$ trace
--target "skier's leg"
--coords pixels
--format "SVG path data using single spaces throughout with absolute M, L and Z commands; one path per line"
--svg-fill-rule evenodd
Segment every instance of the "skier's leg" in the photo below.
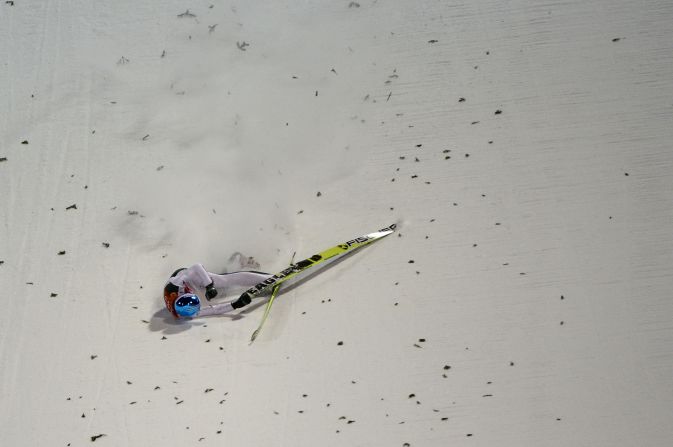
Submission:
M 236 272 L 220 275 L 211 273 L 210 276 L 212 278 L 215 288 L 224 289 L 234 287 L 251 287 L 259 283 L 272 276 L 273 275 L 260 272 L 245 271 L 241 272 Z
M 212 280 L 210 275 L 205 269 L 202 264 L 194 264 L 183 272 L 182 273 L 184 279 L 187 283 L 192 285 L 196 287 L 205 287 L 211 284 Z

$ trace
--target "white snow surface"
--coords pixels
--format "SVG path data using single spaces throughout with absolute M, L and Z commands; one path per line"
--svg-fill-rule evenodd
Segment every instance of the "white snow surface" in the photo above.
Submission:
M 296 1 L 149 1 L 17 0 L 0 4 L 0 442 L 4 446 L 504 446 L 671 446 L 673 435 L 673 2 L 612 0 L 553 2 L 482 0 L 462 2 L 420 0 Z M 265 271 L 280 271 L 295 250 L 298 259 L 399 220 L 399 231 L 279 297 L 258 341 L 247 345 L 264 309 L 256 306 L 237 317 L 175 322 L 162 305 L 162 286 L 172 270 L 198 261 L 217 272 L 236 250 L 255 257 Z

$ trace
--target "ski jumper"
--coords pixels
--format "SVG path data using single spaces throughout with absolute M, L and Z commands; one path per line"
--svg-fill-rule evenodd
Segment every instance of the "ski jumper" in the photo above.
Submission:
M 232 288 L 249 288 L 273 276 L 264 272 L 244 271 L 220 274 L 216 274 L 206 271 L 202 264 L 195 264 L 190 267 L 178 269 L 171 276 L 164 287 L 164 299 L 166 307 L 175 317 L 179 318 L 174 306 L 176 300 L 182 295 L 188 293 L 196 293 L 196 290 L 205 288 L 212 285 L 215 289 L 224 290 Z M 233 311 L 232 301 L 204 306 L 200 310 L 194 317 L 222 314 Z

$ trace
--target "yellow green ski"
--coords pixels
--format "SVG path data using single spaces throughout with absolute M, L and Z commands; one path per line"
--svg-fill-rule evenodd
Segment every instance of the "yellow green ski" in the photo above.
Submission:
M 353 239 L 328 249 L 296 263 L 292 263 L 289 267 L 247 290 L 240 296 L 238 300 L 250 302 L 252 298 L 270 289 L 272 294 L 266 305 L 259 327 L 253 332 L 250 343 L 254 342 L 262 328 L 269 314 L 270 309 L 281 286 L 286 286 L 304 279 L 337 260 L 394 232 L 397 226 L 393 224 L 388 227 Z
M 250 340 L 250 345 L 254 342 L 262 328 L 269 314 L 271 307 L 280 288 L 280 285 L 277 285 L 273 288 L 271 296 L 265 307 L 263 315 L 258 327 L 253 333 Z

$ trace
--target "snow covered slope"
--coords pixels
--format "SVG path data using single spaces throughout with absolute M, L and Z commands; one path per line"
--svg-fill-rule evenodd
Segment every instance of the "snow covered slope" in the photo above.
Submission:
M 0 4 L 0 444 L 8 446 L 182 446 L 669 446 L 673 438 L 673 302 L 673 174 L 673 7 L 670 1 L 540 2 L 479 0 L 469 2 L 380 0 L 338 1 L 13 1 Z M 255 257 L 267 272 L 284 268 L 294 250 L 300 257 L 400 220 L 400 231 L 278 298 L 265 331 L 253 346 L 246 344 L 263 311 L 253 307 L 238 318 L 224 317 L 176 323 L 162 307 L 161 290 L 169 273 L 197 261 L 219 271 L 236 250 Z

